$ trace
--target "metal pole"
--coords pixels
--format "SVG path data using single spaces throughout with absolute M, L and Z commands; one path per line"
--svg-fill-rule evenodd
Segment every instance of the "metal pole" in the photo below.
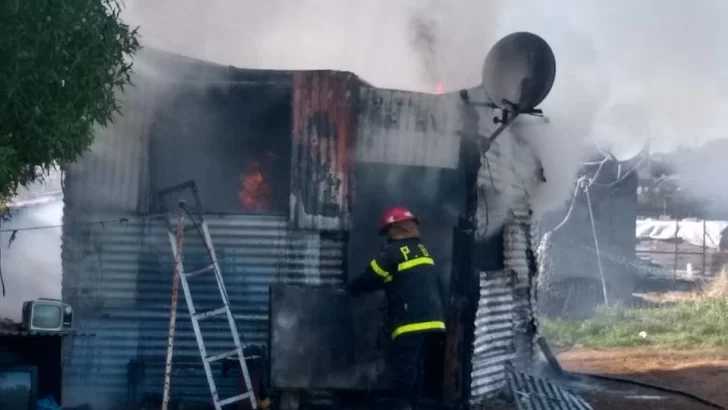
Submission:
M 180 205 L 179 210 L 177 231 L 176 238 L 175 263 L 173 275 L 170 315 L 167 352 L 165 365 L 164 388 L 163 393 L 162 410 L 167 410 L 170 396 L 172 361 L 174 345 L 174 338 L 176 326 L 177 310 L 179 287 L 179 280 L 182 263 L 182 250 L 184 227 L 184 209 Z
M 677 271 L 678 265 L 679 243 L 679 228 L 680 230 L 679 222 L 680 220 L 676 212 L 675 219 L 676 223 L 675 228 L 675 232 L 674 239 L 675 243 L 674 250 L 674 261 L 673 284 L 673 292 L 676 288 L 677 284 Z
M 707 266 L 707 256 L 706 235 L 706 221 L 707 220 L 703 219 L 703 247 L 702 252 L 703 250 L 702 259 L 702 273 L 703 277 L 708 275 Z
M 596 226 L 589 191 L 589 186 L 585 181 L 583 187 L 586 195 L 588 207 L 592 230 L 598 265 L 605 307 L 609 307 L 608 291 L 607 288 L 606 280 L 602 264 L 601 255 L 599 245 L 598 236 L 596 230 Z

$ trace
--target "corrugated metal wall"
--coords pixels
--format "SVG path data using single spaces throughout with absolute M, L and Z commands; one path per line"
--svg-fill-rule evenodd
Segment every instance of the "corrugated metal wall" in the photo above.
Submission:
M 114 124 L 107 128 L 98 128 L 96 132 L 96 142 L 80 161 L 65 165 L 66 180 L 74 183 L 64 185 L 66 206 L 72 206 L 88 210 L 99 209 L 121 212 L 133 212 L 139 210 L 141 195 L 148 189 L 147 158 L 147 131 L 156 109 L 165 92 L 165 88 L 143 76 L 135 77 L 136 86 L 128 88 L 120 97 L 124 110 L 124 115 L 117 117 Z
M 149 191 L 150 187 L 149 160 L 150 127 L 162 106 L 174 96 L 180 83 L 202 87 L 206 84 L 220 83 L 232 68 L 179 56 L 148 48 L 140 51 L 134 62 L 133 86 L 126 87 L 119 97 L 123 111 L 108 128 L 97 128 L 95 142 L 80 161 L 64 165 L 67 180 L 74 182 L 64 186 L 66 206 L 76 207 L 87 211 L 100 210 L 111 212 L 147 212 L 149 208 Z
M 477 176 L 478 193 L 476 217 L 475 247 L 485 242 L 494 235 L 502 235 L 503 245 L 503 270 L 480 272 L 480 296 L 476 316 L 471 375 L 470 398 L 472 402 L 479 402 L 500 392 L 506 385 L 506 363 L 511 362 L 518 370 L 526 371 L 530 368 L 534 355 L 536 331 L 534 316 L 535 291 L 533 284 L 537 272 L 533 252 L 531 233 L 532 227 L 529 200 L 527 190 L 537 174 L 523 175 L 524 170 L 535 169 L 535 165 L 525 153 L 526 149 L 506 130 L 495 142 L 481 159 L 481 165 Z M 468 134 L 490 135 L 496 126 L 491 119 L 498 113 L 481 108 L 467 107 L 463 109 L 465 127 Z M 470 94 L 473 100 L 479 101 L 483 97 L 476 91 Z
M 521 197 L 514 208 L 511 219 L 505 224 L 503 233 L 505 270 L 480 273 L 480 297 L 476 314 L 475 331 L 473 346 L 470 395 L 473 402 L 478 402 L 501 391 L 506 386 L 506 363 L 510 362 L 520 371 L 528 372 L 537 356 L 535 340 L 537 336 L 535 280 L 537 273 L 533 256 L 533 246 L 531 242 L 530 212 L 517 209 L 528 204 L 525 196 Z
M 357 77 L 350 73 L 330 71 L 307 71 L 293 73 L 293 140 L 291 178 L 291 219 L 299 229 L 344 229 L 348 227 L 353 191 L 353 160 L 357 131 L 358 92 L 359 84 Z
M 531 215 L 527 197 L 522 197 L 514 204 L 511 221 L 505 226 L 504 237 L 505 266 L 507 271 L 513 272 L 514 281 L 513 288 L 515 304 L 514 309 L 514 323 L 516 360 L 512 363 L 517 371 L 529 372 L 536 357 L 536 347 L 535 340 L 537 333 L 535 318 L 536 312 L 535 293 L 536 273 L 535 257 L 531 240 Z
M 477 402 L 495 394 L 505 387 L 506 379 L 506 363 L 510 362 L 520 371 L 529 372 L 536 357 L 536 347 L 535 340 L 537 336 L 535 281 L 537 274 L 532 254 L 530 215 L 514 209 L 512 218 L 505 226 L 503 231 L 504 249 L 504 271 L 480 272 L 480 297 L 476 314 L 471 377 L 471 401 Z M 527 204 L 524 197 L 517 205 Z
M 66 215 L 64 272 L 71 272 L 64 279 L 64 298 L 76 307 L 79 329 L 97 336 L 72 339 L 65 368 L 65 395 L 75 403 L 104 397 L 112 401 L 122 400 L 128 393 L 127 368 L 131 360 L 144 360 L 144 376 L 132 393 L 138 398 L 141 394 L 161 391 L 169 314 L 170 293 L 173 264 L 172 252 L 161 221 L 127 215 L 128 222 L 110 222 L 119 215 L 76 218 L 72 215 Z M 240 332 L 248 344 L 267 345 L 268 329 L 268 289 L 272 283 L 294 283 L 340 285 L 343 277 L 343 239 L 339 235 L 291 230 L 285 217 L 227 215 L 207 218 Z M 209 393 L 185 305 L 181 299 L 179 310 L 174 359 L 173 396 L 189 399 L 208 400 Z M 200 277 L 191 282 L 193 297 L 199 310 L 219 307 L 219 297 L 212 278 Z M 231 344 L 225 323 L 213 321 L 202 322 L 208 348 L 211 353 L 222 351 Z M 186 235 L 185 269 L 192 270 L 204 263 L 206 258 L 202 242 L 192 233 Z M 223 394 L 231 394 L 237 379 L 230 377 L 221 380 Z M 88 221 L 109 220 L 103 225 Z
M 217 66 L 153 53 L 150 58 L 142 60 L 134 87 L 124 95 L 124 115 L 111 127 L 99 133 L 89 155 L 67 166 L 63 238 L 63 298 L 75 307 L 78 330 L 95 335 L 69 339 L 65 346 L 65 405 L 92 404 L 96 410 L 104 410 L 125 401 L 134 402 L 148 392 L 161 392 L 169 313 L 172 270 L 172 254 L 162 221 L 146 216 L 151 207 L 149 127 L 160 104 L 175 92 L 171 85 L 182 79 L 189 88 L 191 82 L 202 88 L 212 84 L 219 86 L 233 68 Z M 321 232 L 315 229 L 321 221 L 312 221 L 307 230 L 294 229 L 287 216 L 208 215 L 207 218 L 241 335 L 249 344 L 268 345 L 268 286 L 273 283 L 318 284 L 339 285 L 343 280 L 345 239 L 341 231 Z M 172 383 L 173 397 L 209 401 L 209 392 L 184 302 L 180 300 Z M 219 307 L 219 296 L 211 278 L 201 277 L 192 284 L 197 308 Z M 213 320 L 202 324 L 211 353 L 223 348 L 224 338 L 230 336 L 226 325 Z M 186 270 L 201 264 L 206 254 L 200 240 L 185 246 Z M 345 169 L 346 147 L 337 141 L 325 150 L 336 149 L 337 170 Z M 308 156 L 297 163 L 312 170 L 330 159 Z M 220 380 L 223 395 L 231 394 L 237 382 L 235 375 Z M 170 57 L 175 68 L 191 76 L 168 78 Z M 349 188 L 339 186 L 335 199 L 348 207 L 344 200 Z M 261 85 L 265 76 L 253 71 L 249 80 Z M 245 81 L 247 70 L 237 70 L 239 81 Z M 345 74 L 332 76 L 348 86 Z M 299 107 L 302 113 L 315 113 L 310 107 Z M 303 128 L 301 132 L 319 132 L 319 128 Z M 330 109 L 345 110 L 335 103 Z M 354 125 L 342 122 L 336 126 L 347 127 Z M 193 233 L 187 233 L 187 241 L 193 240 Z M 340 98 L 347 96 L 342 88 Z
M 361 92 L 356 160 L 366 163 L 381 163 L 414 166 L 424 166 L 444 168 L 454 168 L 458 167 L 460 139 L 458 132 L 460 125 L 458 110 L 459 97 L 455 94 L 435 95 L 362 87 Z
M 505 271 L 485 272 L 480 274 L 480 298 L 476 315 L 474 344 L 473 349 L 470 393 L 471 401 L 476 402 L 495 393 L 504 387 L 506 382 L 505 366 L 507 361 L 511 361 L 516 357 L 513 345 L 515 333 L 513 312 L 516 305 L 512 287 L 513 278 Z

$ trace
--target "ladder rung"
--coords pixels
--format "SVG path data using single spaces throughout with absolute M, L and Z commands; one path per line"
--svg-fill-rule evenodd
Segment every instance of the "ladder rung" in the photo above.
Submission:
M 200 320 L 220 315 L 226 313 L 227 309 L 225 305 L 223 307 L 208 311 L 197 313 L 193 315 L 196 320 Z
M 250 392 L 246 392 L 248 393 L 245 393 L 230 397 L 223 400 L 220 400 L 218 403 L 221 407 L 234 403 L 248 399 L 252 398 L 252 393 Z
M 210 265 L 200 269 L 189 272 L 184 273 L 186 277 L 191 277 L 199 275 L 204 273 L 209 272 L 214 270 L 215 266 L 216 265 L 212 264 Z
M 230 351 L 216 355 L 206 357 L 206 361 L 211 362 L 213 362 L 225 359 L 229 357 L 233 357 L 238 355 L 238 349 L 235 349 Z

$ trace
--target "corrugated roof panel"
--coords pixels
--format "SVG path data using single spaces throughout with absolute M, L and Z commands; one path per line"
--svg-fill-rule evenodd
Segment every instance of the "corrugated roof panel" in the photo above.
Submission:
M 75 217 L 66 214 L 64 232 L 64 299 L 75 307 L 79 330 L 96 334 L 96 337 L 76 338 L 68 345 L 65 390 L 80 401 L 94 399 L 97 391 L 118 401 L 129 393 L 136 399 L 146 393 L 161 392 L 166 349 L 173 263 L 172 252 L 163 222 L 157 218 L 143 218 L 127 215 L 120 224 L 118 214 Z M 266 346 L 268 337 L 268 290 L 271 283 L 294 283 L 340 285 L 343 280 L 344 243 L 341 234 L 291 230 L 285 217 L 227 215 L 206 217 L 225 280 L 226 286 L 241 335 L 250 344 Z M 173 396 L 188 399 L 209 400 L 209 392 L 183 296 L 180 296 L 176 334 L 172 384 Z M 193 297 L 198 310 L 219 307 L 220 301 L 213 278 L 201 276 L 190 279 Z M 202 322 L 207 347 L 213 353 L 224 350 L 231 342 L 226 324 L 213 320 Z M 192 270 L 202 266 L 207 260 L 202 242 L 191 232 L 185 236 L 185 270 Z M 127 368 L 131 359 L 144 361 L 144 377 L 136 383 L 136 391 L 128 393 Z M 222 394 L 232 394 L 237 381 L 233 376 L 220 380 Z M 108 220 L 103 226 L 89 221 Z M 96 408 L 105 409 L 106 403 L 100 403 Z
M 435 95 L 362 87 L 360 91 L 360 111 L 358 121 L 357 160 L 368 163 L 384 163 L 401 165 L 426 166 L 445 168 L 456 168 L 459 160 L 460 137 L 458 132 L 460 128 L 458 106 L 460 102 L 457 94 Z
M 331 71 L 303 71 L 293 73 L 293 137 L 291 191 L 291 217 L 297 228 L 336 229 L 345 229 L 349 223 L 353 178 L 352 172 L 358 107 L 358 78 L 351 73 Z

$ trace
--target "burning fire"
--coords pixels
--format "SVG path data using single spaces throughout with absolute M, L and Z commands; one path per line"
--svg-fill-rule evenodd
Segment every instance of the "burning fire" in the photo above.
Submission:
M 263 176 L 261 164 L 258 160 L 250 160 L 245 163 L 244 170 L 240 177 L 240 181 L 238 197 L 240 204 L 246 211 L 259 212 L 267 210 L 272 193 L 272 189 Z

